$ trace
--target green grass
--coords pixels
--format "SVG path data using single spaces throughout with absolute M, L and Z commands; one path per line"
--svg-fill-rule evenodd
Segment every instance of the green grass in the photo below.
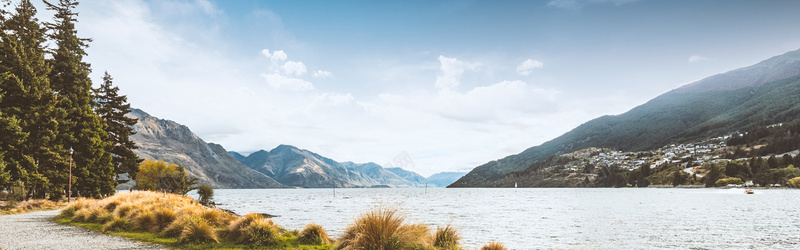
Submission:
M 281 242 L 273 246 L 266 247 L 243 244 L 238 244 L 222 237 L 219 238 L 219 243 L 212 242 L 206 243 L 178 243 L 180 237 L 170 237 L 162 236 L 158 234 L 145 231 L 109 231 L 104 232 L 106 234 L 124 237 L 143 243 L 160 245 L 170 249 L 277 249 L 300 250 L 324 250 L 333 249 L 332 244 L 320 245 L 302 245 L 297 238 L 282 237 Z M 103 224 L 82 222 L 71 222 L 71 219 L 59 216 L 53 218 L 53 221 L 62 224 L 79 227 L 96 232 L 103 233 Z

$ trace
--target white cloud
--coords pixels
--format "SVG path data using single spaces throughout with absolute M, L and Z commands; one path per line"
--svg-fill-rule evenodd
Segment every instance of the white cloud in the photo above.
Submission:
M 281 74 L 260 74 L 266 80 L 267 84 L 275 89 L 281 90 L 300 91 L 307 91 L 315 89 L 312 83 L 309 82 L 302 79 L 289 77 Z
M 455 58 L 450 58 L 440 55 L 438 59 L 441 65 L 441 71 L 436 80 L 435 86 L 440 89 L 449 89 L 457 87 L 460 83 L 460 79 L 462 74 L 467 70 L 476 70 L 482 65 L 479 63 L 469 63 L 460 61 Z
M 281 65 L 281 70 L 287 75 L 291 75 L 300 76 L 306 73 L 307 70 L 305 64 L 301 62 L 291 61 L 287 61 L 282 67 Z
M 313 77 L 320 78 L 329 78 L 333 76 L 332 72 L 328 71 L 321 70 L 317 70 L 313 72 Z
M 543 67 L 543 63 L 539 61 L 530 59 L 528 59 L 524 61 L 516 68 L 517 74 L 525 76 L 529 76 L 532 72 L 532 69 L 539 68 Z
M 288 57 L 286 53 L 282 50 L 278 50 L 271 53 L 268 49 L 263 49 L 261 53 L 265 56 L 272 61 L 273 64 L 277 64 L 280 62 L 287 60 Z
M 710 59 L 699 55 L 693 55 L 688 58 L 688 62 L 692 63 L 697 62 L 705 61 Z

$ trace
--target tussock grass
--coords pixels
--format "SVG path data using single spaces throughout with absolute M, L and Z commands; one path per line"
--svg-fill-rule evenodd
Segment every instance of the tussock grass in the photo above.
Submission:
M 396 208 L 390 207 L 381 207 L 364 213 L 351 225 L 346 229 L 344 234 L 341 239 L 337 249 L 423 249 L 430 247 L 429 236 L 429 230 L 427 226 L 419 224 L 405 224 L 405 217 Z
M 455 228 L 450 225 L 443 227 L 438 227 L 436 231 L 432 234 L 432 243 L 433 247 L 444 249 L 459 249 L 459 241 L 461 240 L 461 236 Z
M 205 220 L 201 218 L 197 217 L 192 217 L 186 220 L 186 224 L 183 225 L 183 229 L 179 237 L 178 243 L 199 243 L 212 242 L 219 243 L 216 232 L 214 227 Z
M 186 196 L 145 191 L 120 193 L 102 200 L 86 199 L 78 199 L 64 208 L 56 220 L 63 223 L 69 223 L 96 230 L 166 245 L 175 248 L 201 249 L 220 248 L 317 249 L 417 249 L 461 249 L 459 243 L 461 237 L 456 229 L 449 225 L 438 228 L 433 233 L 427 225 L 407 223 L 406 216 L 393 207 L 379 207 L 361 214 L 342 234 L 338 242 L 334 241 L 320 225 L 309 224 L 301 231 L 284 229 L 259 214 L 234 215 L 219 209 L 204 207 L 190 197 Z M 486 245 L 481 249 L 506 249 L 502 244 L 494 242 Z
M 276 225 L 270 220 L 263 219 L 252 221 L 248 226 L 244 228 L 242 235 L 239 242 L 249 244 L 260 246 L 273 246 L 278 244 L 281 239 L 279 231 Z
M 265 219 L 261 215 L 252 213 L 244 215 L 238 218 L 234 221 L 226 228 L 227 238 L 233 239 L 237 239 L 237 240 L 241 238 L 246 227 L 250 225 L 254 221 L 261 220 Z
M 298 234 L 298 239 L 301 243 L 319 245 L 332 243 L 332 239 L 329 236 L 326 231 L 322 226 L 313 223 L 308 225 Z
M 490 243 L 485 245 L 480 249 L 482 250 L 507 250 L 507 248 L 501 243 L 493 241 L 493 242 Z
M 103 225 L 102 232 L 113 231 L 123 231 L 131 229 L 131 223 L 126 220 L 127 219 L 116 217 L 115 215 L 115 217 Z

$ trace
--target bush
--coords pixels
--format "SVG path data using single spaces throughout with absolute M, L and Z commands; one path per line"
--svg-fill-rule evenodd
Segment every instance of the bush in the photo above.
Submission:
M 796 177 L 787 181 L 787 185 L 791 186 L 789 187 L 800 188 L 800 177 Z
M 213 198 L 213 190 L 210 186 L 206 185 L 201 185 L 197 188 L 197 192 L 200 198 L 199 203 L 205 206 L 209 206 L 212 202 Z
M 720 179 L 715 182 L 715 186 L 719 187 L 723 187 L 729 185 L 729 184 L 740 185 L 744 183 L 740 178 L 733 177 L 729 177 L 729 178 Z
M 298 238 L 301 243 L 305 244 L 318 245 L 329 244 L 331 241 L 327 233 L 322 226 L 313 223 L 307 225 L 299 234 Z

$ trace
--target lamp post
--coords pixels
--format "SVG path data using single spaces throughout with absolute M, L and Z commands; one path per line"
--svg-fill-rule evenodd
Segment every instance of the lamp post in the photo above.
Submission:
M 71 146 L 69 150 L 70 156 L 69 175 L 68 194 L 68 203 L 72 202 L 71 201 L 71 189 L 72 177 L 71 173 L 72 167 L 72 160 L 73 162 L 72 156 L 74 151 Z

